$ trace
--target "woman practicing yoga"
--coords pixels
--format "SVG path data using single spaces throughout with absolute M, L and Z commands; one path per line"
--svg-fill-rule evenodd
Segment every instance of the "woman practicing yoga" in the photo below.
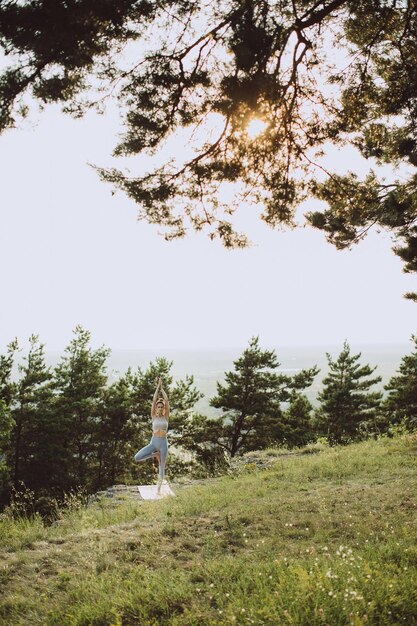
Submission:
M 137 452 L 134 458 L 136 463 L 153 457 L 157 458 L 159 465 L 159 476 L 157 489 L 157 493 L 160 494 L 163 480 L 168 448 L 167 440 L 167 436 L 169 413 L 169 403 L 168 398 L 163 388 L 161 377 L 159 378 L 156 390 L 152 402 L 151 413 L 153 434 L 150 443 Z M 160 392 L 163 397 L 157 397 Z

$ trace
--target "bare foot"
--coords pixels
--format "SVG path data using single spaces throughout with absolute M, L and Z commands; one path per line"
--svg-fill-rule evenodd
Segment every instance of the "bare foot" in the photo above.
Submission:
M 159 465 L 160 463 L 160 453 L 161 452 L 157 451 L 151 456 L 155 457 L 158 462 Z

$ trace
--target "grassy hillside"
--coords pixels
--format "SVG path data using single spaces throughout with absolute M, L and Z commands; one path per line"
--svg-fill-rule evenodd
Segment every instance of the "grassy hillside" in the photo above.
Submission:
M 258 470 L 253 463 L 234 475 L 188 486 L 174 485 L 178 497 L 156 502 L 107 501 L 65 513 L 57 523 L 45 529 L 39 519 L 13 521 L 3 516 L 0 521 L 0 624 L 17 625 L 209 625 L 308 625 L 417 624 L 417 436 L 410 435 L 323 450 L 316 454 L 282 455 L 270 450 L 271 467 Z

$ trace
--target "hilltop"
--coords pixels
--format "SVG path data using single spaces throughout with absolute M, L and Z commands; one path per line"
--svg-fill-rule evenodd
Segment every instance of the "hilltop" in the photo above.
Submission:
M 0 624 L 9 626 L 50 625 L 93 626 L 254 624 L 259 625 L 322 625 L 417 624 L 417 435 L 402 435 L 392 439 L 382 438 L 342 447 L 324 448 L 312 455 L 307 448 L 294 455 L 273 449 L 260 454 L 268 463 L 247 462 L 236 467 L 232 474 L 214 480 L 172 485 L 178 496 L 155 502 L 142 502 L 129 498 L 103 498 L 86 508 L 75 501 L 57 522 L 46 528 L 39 517 L 17 521 L 0 515 Z

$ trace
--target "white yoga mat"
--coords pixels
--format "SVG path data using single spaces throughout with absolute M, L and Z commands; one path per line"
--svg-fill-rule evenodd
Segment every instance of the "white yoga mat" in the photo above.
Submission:
M 158 500 L 168 496 L 175 496 L 174 492 L 173 492 L 168 484 L 163 484 L 161 487 L 160 494 L 157 493 L 157 485 L 144 485 L 138 486 L 138 490 L 141 497 L 145 500 Z

